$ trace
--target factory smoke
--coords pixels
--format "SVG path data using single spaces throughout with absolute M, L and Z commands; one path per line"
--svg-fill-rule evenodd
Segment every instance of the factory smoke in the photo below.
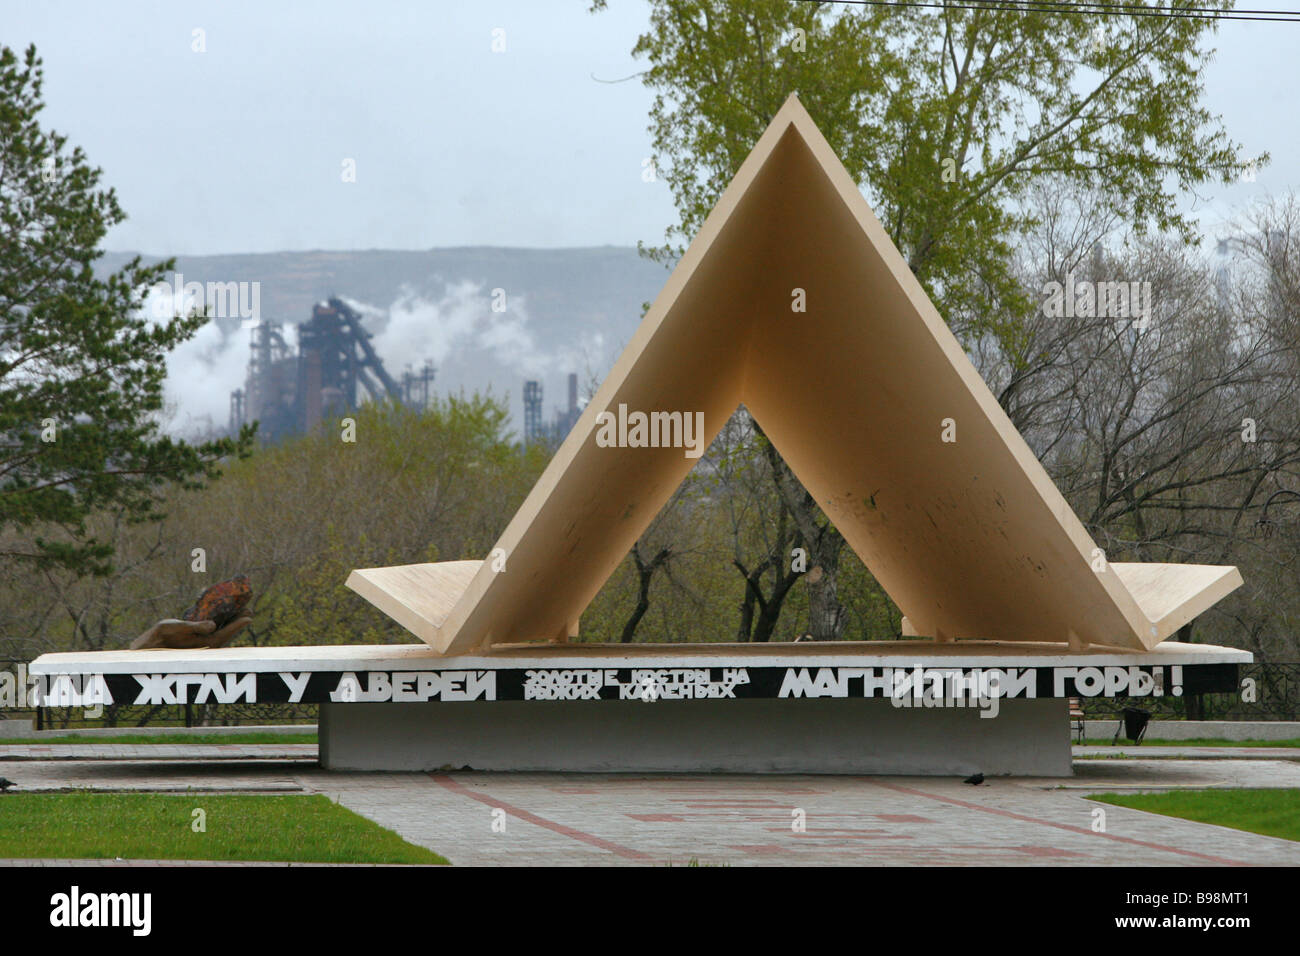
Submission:
M 601 332 L 587 329 L 576 341 L 547 342 L 544 330 L 533 327 L 525 294 L 512 295 L 469 280 L 443 284 L 439 295 L 422 294 L 404 285 L 386 307 L 339 296 L 361 318 L 376 353 L 393 378 L 432 362 L 436 370 L 435 393 L 440 395 L 491 391 L 499 400 L 509 395 L 511 417 L 517 431 L 523 419 L 522 386 L 527 378 L 543 382 L 548 398 L 561 399 L 567 374 L 574 371 L 582 377 L 604 374 L 615 357 Z M 224 428 L 229 419 L 231 392 L 244 387 L 250 356 L 250 334 L 244 323 L 210 321 L 169 355 L 166 385 L 167 431 L 188 438 Z M 194 301 L 177 302 L 160 287 L 145 295 L 144 314 L 156 318 L 178 305 L 194 306 Z M 279 327 L 286 343 L 294 347 L 298 324 L 309 317 L 303 316 L 263 316 Z
M 167 355 L 167 373 L 164 386 L 164 428 L 173 435 L 187 437 L 209 434 L 223 427 L 227 422 L 230 391 L 243 383 L 248 359 L 248 336 L 237 327 L 225 332 L 221 323 L 214 320 L 206 323 L 189 339 L 180 344 Z M 144 293 L 140 314 L 152 323 L 158 323 L 173 315 L 184 314 L 204 304 L 199 297 L 182 293 L 179 297 L 164 284 L 151 288 Z

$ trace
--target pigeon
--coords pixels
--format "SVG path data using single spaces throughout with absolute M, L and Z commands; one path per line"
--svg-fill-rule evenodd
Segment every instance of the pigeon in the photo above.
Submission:
M 984 782 L 985 778 L 983 773 L 977 773 L 964 779 L 964 783 L 972 785 L 979 785 Z
M 18 786 L 14 783 L 6 778 L 0 777 L 0 792 L 7 792 L 12 787 Z

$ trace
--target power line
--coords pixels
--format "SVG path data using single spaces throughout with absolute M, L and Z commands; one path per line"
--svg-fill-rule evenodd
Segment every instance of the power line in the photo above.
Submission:
M 840 2 L 848 5 L 914 7 L 937 9 L 957 9 L 1055 13 L 1075 13 L 1108 16 L 1141 16 L 1174 19 L 1180 18 L 1213 20 L 1230 19 L 1276 22 L 1300 22 L 1300 10 L 1223 10 L 1211 7 L 1175 6 L 1162 7 L 1130 3 L 1114 3 L 1061 0 L 951 0 L 947 2 L 926 2 L 922 0 L 799 0 L 799 2 Z
M 795 0 L 795 2 L 838 2 L 847 5 L 934 9 L 984 10 L 1057 14 L 1084 14 L 1098 16 L 1122 16 L 1204 20 L 1208 21 L 1233 20 L 1271 22 L 1300 22 L 1300 10 L 1220 10 L 1208 7 L 1150 7 L 1131 3 L 1071 2 L 1065 0 L 953 0 L 946 2 L 928 2 L 924 0 Z

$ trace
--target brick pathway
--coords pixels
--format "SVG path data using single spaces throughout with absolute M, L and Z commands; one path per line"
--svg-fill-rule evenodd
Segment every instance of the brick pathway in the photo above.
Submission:
M 317 743 L 295 744 L 142 744 L 78 743 L 74 744 L 12 744 L 0 745 L 0 761 L 55 760 L 161 760 L 193 759 L 214 760 L 287 759 L 316 760 L 318 755 Z
M 10 762 L 0 755 L 0 774 L 17 784 L 16 792 L 47 792 L 80 789 L 95 791 L 187 792 L 303 792 L 303 785 L 295 778 L 295 771 L 305 765 L 295 761 L 273 760 L 240 761 L 236 760 L 116 761 L 101 759 Z M 305 767 L 315 769 L 315 762 L 306 762 Z
M 0 760 L 154 760 L 205 759 L 213 760 L 286 759 L 315 760 L 319 751 L 316 743 L 290 744 L 121 744 L 105 743 L 41 744 L 0 744 Z M 1134 758 L 1255 759 L 1300 761 L 1300 748 L 1275 747 L 1127 746 L 1074 746 L 1073 751 L 1076 758 Z
M 1198 767 L 1152 762 L 1147 767 L 1124 767 L 1119 780 L 1092 771 L 1063 789 L 1055 781 L 995 780 L 977 788 L 946 778 L 767 776 L 615 776 L 536 774 L 469 774 L 302 775 L 304 787 L 325 789 L 341 803 L 460 865 L 724 863 L 728 864 L 1027 865 L 1300 865 L 1300 843 L 1092 803 L 1079 792 L 1159 786 L 1165 771 L 1177 770 L 1179 786 L 1243 785 L 1213 772 L 1231 767 L 1224 761 Z M 1250 769 L 1264 772 L 1249 785 L 1300 786 L 1300 768 L 1290 762 L 1281 770 L 1252 760 Z M 1091 830 L 1096 808 L 1105 811 L 1106 833 Z
M 1115 758 L 1126 757 L 1144 759 L 1177 758 L 1212 759 L 1255 759 L 1300 761 L 1300 747 L 1238 747 L 1178 746 L 1120 746 L 1086 746 L 1073 748 L 1074 758 Z
M 739 775 L 391 774 L 329 773 L 302 759 L 209 759 L 210 745 L 186 749 L 208 759 L 93 760 L 12 760 L 0 752 L 0 773 L 26 790 L 81 788 L 175 792 L 314 792 L 323 794 L 461 865 L 670 864 L 922 865 L 1300 865 L 1300 843 L 1092 803 L 1085 796 L 1094 792 L 1239 786 L 1300 788 L 1300 764 L 1292 759 L 1141 759 L 1075 761 L 1076 777 L 1063 779 L 993 779 L 976 788 L 948 778 Z M 1093 832 L 1094 809 L 1104 809 L 1106 832 Z
M 365 868 L 382 867 L 401 867 L 420 866 L 411 864 L 321 863 L 222 861 L 172 860 L 70 859 L 46 859 L 0 858 L 0 867 L 212 867 L 361 867 Z

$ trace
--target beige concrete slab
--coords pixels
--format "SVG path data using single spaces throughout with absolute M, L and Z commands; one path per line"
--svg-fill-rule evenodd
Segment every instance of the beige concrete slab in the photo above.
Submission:
M 358 593 L 400 624 L 426 642 L 435 640 L 439 629 L 483 563 L 479 559 L 353 570 L 346 581 L 346 586 Z
M 1137 602 L 1144 615 L 1166 633 L 1173 633 L 1242 584 L 1241 575 L 1235 567 L 1149 563 L 1115 563 L 1110 566 Z

